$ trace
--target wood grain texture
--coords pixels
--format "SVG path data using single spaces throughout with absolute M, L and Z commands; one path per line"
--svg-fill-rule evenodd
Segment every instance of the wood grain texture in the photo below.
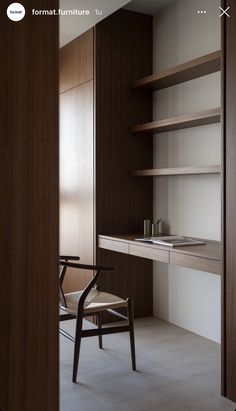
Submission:
M 152 120 L 152 95 L 138 94 L 129 87 L 135 79 L 148 75 L 152 72 L 152 17 L 145 15 L 124 10 L 120 10 L 96 25 L 96 230 L 97 234 L 104 232 L 108 233 L 121 232 L 141 231 L 144 219 L 152 216 L 153 190 L 151 181 L 137 181 L 130 176 L 130 169 L 152 167 L 152 140 L 147 141 L 146 137 L 141 135 L 139 139 L 135 139 L 130 130 L 130 126 L 138 122 L 144 122 Z M 102 274 L 100 284 L 102 289 L 122 296 L 129 295 L 133 298 L 135 316 L 152 315 L 152 261 L 138 259 L 134 257 L 97 248 L 97 264 L 108 264 L 116 268 L 116 272 L 112 274 Z
M 221 51 L 219 50 L 200 57 L 190 61 L 168 69 L 164 70 L 160 72 L 136 81 L 133 85 L 133 88 L 145 90 L 151 90 L 153 91 L 158 90 L 191 80 L 195 78 L 207 75 L 215 72 L 221 70 Z
M 128 254 L 129 252 L 129 246 L 127 243 L 120 241 L 113 241 L 108 238 L 104 238 L 100 236 L 98 236 L 98 246 L 99 248 L 103 248 L 109 250 L 120 252 L 124 254 Z
M 122 254 L 116 251 L 100 249 L 98 255 L 100 263 L 106 266 L 114 267 L 115 271 L 109 273 L 101 272 L 100 276 L 99 285 L 101 289 L 115 294 L 123 298 L 132 297 L 134 302 L 135 317 L 143 317 L 152 315 L 153 309 L 153 299 L 152 295 L 153 291 L 152 280 L 152 261 L 135 256 Z M 103 321 L 106 322 L 114 321 L 114 317 L 107 314 L 103 317 Z
M 214 165 L 210 166 L 199 166 L 193 167 L 195 166 L 188 167 L 166 168 L 155 169 L 137 170 L 133 171 L 132 174 L 134 176 L 165 176 L 184 175 L 205 174 L 219 174 L 221 171 L 221 166 L 217 165 Z
M 93 29 L 91 29 L 86 32 L 69 43 L 60 49 L 60 92 L 68 90 L 81 84 L 85 82 L 93 79 Z
M 65 255 L 79 255 L 81 263 L 88 264 L 92 264 L 94 260 L 93 252 L 94 240 L 93 222 L 94 214 L 94 198 L 93 194 L 94 186 L 94 168 L 93 164 L 94 160 L 93 155 L 94 150 L 93 133 L 93 80 L 89 81 L 63 93 L 60 96 L 60 254 Z M 68 269 L 68 273 L 66 274 L 64 288 L 66 292 L 70 292 L 83 289 L 91 278 L 93 272 L 89 271 Z
M 0 410 L 5 411 L 59 411 L 58 330 L 58 205 L 59 201 L 58 184 L 58 41 L 58 19 L 45 16 L 33 17 L 30 12 L 32 5 L 29 0 L 24 0 L 24 6 L 28 11 L 22 21 L 15 23 L 6 18 L 5 11 L 10 2 L 2 1 L 1 6 L 4 11 L 1 15 L 1 36 L 0 56 L 2 64 L 0 70 L 1 87 L 0 106 L 1 140 L 0 185 L 1 206 L 0 211 L 0 254 L 1 258 L 0 319 L 1 346 L 0 353 Z M 51 0 L 46 3 L 48 8 L 55 9 L 59 7 L 57 0 Z M 42 8 L 42 2 L 35 0 L 34 8 Z
M 170 263 L 173 264 L 183 266 L 189 268 L 194 269 L 219 275 L 221 275 L 221 266 L 220 261 L 218 261 L 210 259 L 198 257 L 195 256 L 172 252 L 170 252 Z
M 142 132 L 149 133 L 154 133 L 152 132 L 158 133 L 194 127 L 220 122 L 220 108 L 215 108 L 213 109 L 207 110 L 195 113 L 180 116 L 161 120 L 148 123 L 144 124 L 139 124 L 132 127 L 132 132 L 138 133 Z
M 182 247 L 175 248 L 175 252 L 193 255 L 203 258 L 209 258 L 220 262 L 221 257 L 220 248 L 220 242 L 213 240 L 199 239 L 204 240 L 206 244 L 196 246 L 192 246 Z M 139 238 L 142 237 L 142 234 L 138 233 L 137 234 L 115 235 L 98 235 L 99 245 L 101 240 L 105 240 L 112 242 L 120 242 L 126 244 L 130 244 L 137 245 L 150 248 L 166 250 L 166 246 L 163 246 L 155 244 L 148 244 L 140 242 L 135 241 L 135 238 Z M 163 236 L 167 234 L 159 234 Z
M 224 255 L 223 298 L 222 310 L 223 324 L 223 388 L 224 395 L 231 400 L 236 401 L 236 354 L 235 350 L 236 342 L 236 278 L 235 274 L 236 268 L 235 245 L 236 241 L 236 222 L 235 218 L 236 200 L 236 187 L 235 183 L 236 167 L 235 159 L 236 153 L 236 142 L 235 138 L 236 120 L 235 112 L 236 100 L 236 51 L 235 47 L 236 29 L 236 2 L 229 0 L 222 3 L 225 10 L 229 5 L 231 17 L 226 19 L 223 24 L 224 42 L 223 40 L 224 56 L 224 67 L 223 82 L 224 86 L 223 97 L 223 110 L 224 114 L 223 135 L 223 153 L 224 183 L 223 192 L 224 226 L 223 251 Z
M 134 244 L 130 244 L 129 247 L 129 254 L 131 255 L 135 255 L 140 257 L 147 258 L 153 260 L 162 262 L 169 263 L 169 251 L 161 249 L 159 249 L 151 247 Z
M 220 244 L 218 241 L 204 240 L 206 244 L 194 246 L 179 247 L 171 248 L 157 244 L 144 243 L 135 241 L 135 238 L 141 237 L 141 234 L 132 235 L 112 235 L 108 236 L 102 235 L 99 236 L 98 246 L 104 248 L 115 251 L 119 248 L 119 252 L 124 252 L 133 255 L 162 262 L 175 264 L 220 275 L 221 273 L 221 266 L 220 262 L 221 256 Z

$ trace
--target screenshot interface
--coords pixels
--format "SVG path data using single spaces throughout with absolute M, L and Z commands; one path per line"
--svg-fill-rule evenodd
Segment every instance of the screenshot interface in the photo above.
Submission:
M 231 41 L 235 31 L 236 9 L 232 1 L 204 0 L 24 0 L 10 3 L 1 12 L 7 27 L 19 41 L 21 49 L 12 60 L 20 80 L 13 79 L 16 89 L 10 108 L 11 121 L 10 128 L 20 138 L 13 143 L 9 161 L 14 161 L 9 177 L 16 171 L 16 186 L 9 191 L 13 196 L 14 234 L 26 229 L 22 254 L 30 262 L 39 249 L 46 255 L 54 239 L 59 251 L 59 269 L 55 276 L 60 312 L 55 331 L 60 331 L 58 352 L 60 373 L 55 373 L 60 381 L 60 411 L 215 411 L 234 411 L 236 398 L 235 315 L 235 261 L 234 194 L 234 127 L 225 123 L 234 121 L 233 101 L 235 97 L 236 81 L 231 65 L 236 63 Z M 30 359 L 38 364 L 39 349 L 47 356 L 43 368 L 49 378 L 55 369 L 50 366 L 55 350 L 49 345 L 53 339 L 50 326 L 43 336 L 48 345 L 39 342 Z M 42 309 L 50 325 L 52 304 L 47 293 L 53 288 L 53 276 L 48 272 L 43 277 Z M 22 289 L 18 275 L 14 295 L 31 293 L 38 280 L 34 269 L 31 281 L 27 276 Z M 26 338 L 34 329 L 37 308 L 35 304 L 27 327 L 25 322 Z M 19 106 L 22 111 L 20 121 L 14 116 Z M 2 407 L 0 393 L 0 411 L 19 411 Z M 51 261 L 49 253 L 45 260 L 49 267 Z M 27 97 L 30 101 L 24 110 L 24 101 Z M 25 192 L 19 185 L 24 181 L 26 186 Z M 31 297 L 31 303 L 36 304 L 37 298 Z M 35 254 L 29 249 L 36 246 Z M 15 341 L 22 336 L 20 330 Z

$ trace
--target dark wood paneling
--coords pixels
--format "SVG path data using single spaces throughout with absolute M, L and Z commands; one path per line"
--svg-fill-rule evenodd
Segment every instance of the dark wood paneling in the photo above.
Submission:
M 236 237 L 236 220 L 235 216 L 236 204 L 236 137 L 235 133 L 236 127 L 236 118 L 235 114 L 236 102 L 236 50 L 235 46 L 236 32 L 236 2 L 232 0 L 223 2 L 223 8 L 230 6 L 230 18 L 224 17 L 223 29 L 224 35 L 223 45 L 224 51 L 224 67 L 223 74 L 224 92 L 223 99 L 224 109 L 223 144 L 224 184 L 223 198 L 224 202 L 224 242 L 223 247 L 224 257 L 223 306 L 222 304 L 223 332 L 223 394 L 234 401 L 236 401 L 236 354 L 235 350 L 236 344 L 236 255 L 235 251 Z
M 152 315 L 153 309 L 153 300 L 152 295 L 153 291 L 152 282 L 152 261 L 137 257 L 138 256 L 124 255 L 117 252 L 109 251 L 103 249 L 99 249 L 99 253 L 97 253 L 97 257 L 99 260 L 99 264 L 115 268 L 115 272 L 105 273 L 101 273 L 101 282 L 99 279 L 99 284 L 102 290 L 113 293 L 123 298 L 132 297 L 134 303 L 135 317 L 143 317 Z M 114 321 L 114 316 L 105 315 L 104 317 L 106 322 L 111 320 Z
M 144 218 L 152 218 L 152 181 L 139 181 L 130 174 L 131 169 L 152 167 L 152 138 L 148 141 L 142 133 L 137 140 L 130 130 L 132 124 L 152 121 L 152 95 L 132 90 L 130 86 L 136 79 L 152 74 L 152 17 L 124 10 L 120 10 L 101 22 L 96 27 L 96 230 L 98 234 L 138 232 L 142 231 Z M 114 265 L 117 271 L 111 275 L 101 275 L 101 287 L 107 291 L 114 292 L 121 296 L 130 294 L 134 300 L 134 308 L 136 316 L 152 315 L 152 262 L 143 260 L 130 256 L 122 255 L 109 251 L 97 249 L 97 263 Z
M 93 79 L 60 95 L 60 253 L 64 255 L 79 255 L 82 263 L 93 264 L 94 233 L 93 228 L 93 220 L 94 206 L 93 201 L 94 179 L 93 154 L 94 150 L 93 135 Z M 93 273 L 82 270 L 78 275 L 78 270 L 68 269 L 68 273 L 65 278 L 65 290 L 68 292 L 83 289 Z
M 5 411 L 58 411 L 59 388 L 58 383 L 58 202 L 58 41 L 58 19 L 50 17 L 33 17 L 30 12 L 31 6 L 30 0 L 25 0 L 24 5 L 27 11 L 24 19 L 16 23 L 9 20 L 4 13 L 10 2 L 1 1 L 1 45 L 0 58 L 2 63 L 0 70 L 1 87 L 0 102 L 1 150 L 0 175 L 0 240 L 1 276 L 0 299 L 0 333 L 1 337 L 0 358 L 0 410 Z M 46 7 L 58 9 L 58 0 L 49 0 Z M 34 8 L 42 8 L 42 2 L 35 0 Z
M 93 79 L 93 29 L 91 29 L 75 39 L 60 49 L 60 92 L 67 90 L 92 79 Z
M 119 11 L 103 21 L 96 26 L 96 155 L 96 194 L 97 216 L 97 232 L 113 233 L 136 232 L 143 230 L 143 219 L 147 216 L 152 216 L 152 182 L 140 182 L 130 175 L 131 170 L 137 168 L 149 168 L 153 164 L 152 138 L 148 142 L 144 135 L 137 139 L 130 131 L 130 125 L 141 118 L 148 120 L 152 119 L 152 96 L 140 94 L 130 88 L 130 84 L 134 78 L 142 73 L 149 73 L 152 69 L 152 17 L 127 11 Z

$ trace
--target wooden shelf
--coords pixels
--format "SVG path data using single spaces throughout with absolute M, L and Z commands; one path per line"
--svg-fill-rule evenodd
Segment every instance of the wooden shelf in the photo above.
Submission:
M 204 174 L 220 174 L 221 172 L 221 166 L 219 165 L 213 165 L 211 166 L 206 166 L 188 167 L 166 168 L 152 169 L 136 170 L 132 172 L 133 177 L 134 176 L 166 176 L 183 175 Z
M 137 81 L 133 84 L 133 88 L 138 89 L 153 90 L 151 91 L 159 90 L 165 88 L 184 82 L 191 80 L 195 78 L 199 77 L 219 71 L 221 68 L 221 51 L 219 50 L 214 52 L 195 59 L 180 65 L 162 71 L 157 74 L 146 77 Z
M 136 125 L 131 128 L 131 131 L 136 133 L 141 132 L 149 133 L 158 132 L 158 133 L 165 132 L 193 127 L 215 123 L 220 122 L 220 112 L 221 112 L 220 108 L 216 108 L 212 109 L 199 112 L 180 116 L 142 124 Z

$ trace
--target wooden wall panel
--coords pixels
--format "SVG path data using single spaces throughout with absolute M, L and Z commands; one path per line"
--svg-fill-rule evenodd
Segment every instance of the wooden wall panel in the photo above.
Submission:
M 92 264 L 94 259 L 94 160 L 94 121 L 93 60 L 93 28 L 65 46 L 60 51 L 60 87 L 61 91 L 60 98 L 60 254 L 79 255 L 82 263 Z M 65 279 L 64 288 L 66 292 L 82 289 L 91 277 L 93 273 L 69 269 Z
M 222 331 L 222 393 L 231 400 L 236 401 L 236 353 L 235 349 L 236 345 L 236 251 L 235 247 L 236 241 L 236 166 L 235 160 L 236 156 L 236 118 L 235 114 L 236 104 L 236 50 L 235 46 L 236 32 L 236 2 L 233 0 L 228 0 L 221 3 L 224 9 L 230 6 L 230 18 L 223 17 L 223 58 L 224 62 L 223 77 L 223 247 L 222 251 L 223 257 L 223 277 L 222 292 L 223 296 L 222 311 L 222 320 L 223 324 Z
M 131 174 L 131 169 L 152 167 L 152 137 L 149 139 L 143 135 L 136 136 L 131 133 L 130 129 L 132 125 L 152 120 L 152 97 L 150 93 L 144 93 L 133 90 L 130 86 L 136 80 L 152 73 L 152 17 L 124 10 L 120 10 L 96 25 L 96 194 L 96 234 L 105 234 L 143 232 L 143 220 L 152 216 L 153 199 L 152 186 L 152 180 L 136 179 Z M 128 294 L 134 297 L 135 316 L 152 315 L 152 262 L 103 250 L 97 248 L 97 263 L 102 264 L 108 263 L 116 268 L 116 273 L 102 274 L 100 284 L 103 289 L 124 296 Z
M 93 29 L 90 30 L 78 37 L 62 48 L 60 50 L 60 92 L 67 90 L 85 82 L 89 80 L 93 79 Z
M 115 271 L 107 273 L 101 274 L 99 284 L 102 290 L 113 293 L 124 298 L 131 297 L 133 298 L 134 306 L 134 313 L 135 317 L 140 317 L 151 316 L 153 311 L 153 300 L 152 295 L 153 291 L 152 282 L 152 267 L 153 263 L 152 261 L 134 256 L 121 254 L 117 252 L 109 251 L 103 249 L 99 249 L 99 253 L 97 253 L 98 263 L 107 266 L 115 268 Z M 115 320 L 115 316 L 104 315 L 104 322 L 113 321 Z
M 93 81 L 91 80 L 60 95 L 60 206 L 60 248 L 62 254 L 75 255 L 79 255 L 83 263 L 93 264 L 93 244 L 94 240 L 93 221 L 93 180 L 94 176 L 93 157 Z M 81 272 L 79 275 L 77 270 L 70 269 L 68 274 L 65 278 L 65 286 L 66 290 L 77 290 L 83 288 L 86 284 L 92 273 Z
M 58 19 L 50 17 L 33 17 L 30 12 L 32 6 L 30 0 L 25 0 L 24 5 L 27 11 L 24 19 L 16 23 L 9 20 L 5 12 L 10 2 L 2 1 L 0 58 L 1 62 L 0 73 L 1 88 L 0 99 L 1 156 L 0 169 L 0 195 L 1 199 L 0 216 L 0 256 L 1 260 L 0 281 L 0 336 L 0 407 L 1 411 L 58 411 L 59 388 L 58 383 L 58 216 L 58 90 Z M 47 8 L 58 9 L 58 0 L 47 0 Z M 42 1 L 35 0 L 34 8 L 43 8 Z

